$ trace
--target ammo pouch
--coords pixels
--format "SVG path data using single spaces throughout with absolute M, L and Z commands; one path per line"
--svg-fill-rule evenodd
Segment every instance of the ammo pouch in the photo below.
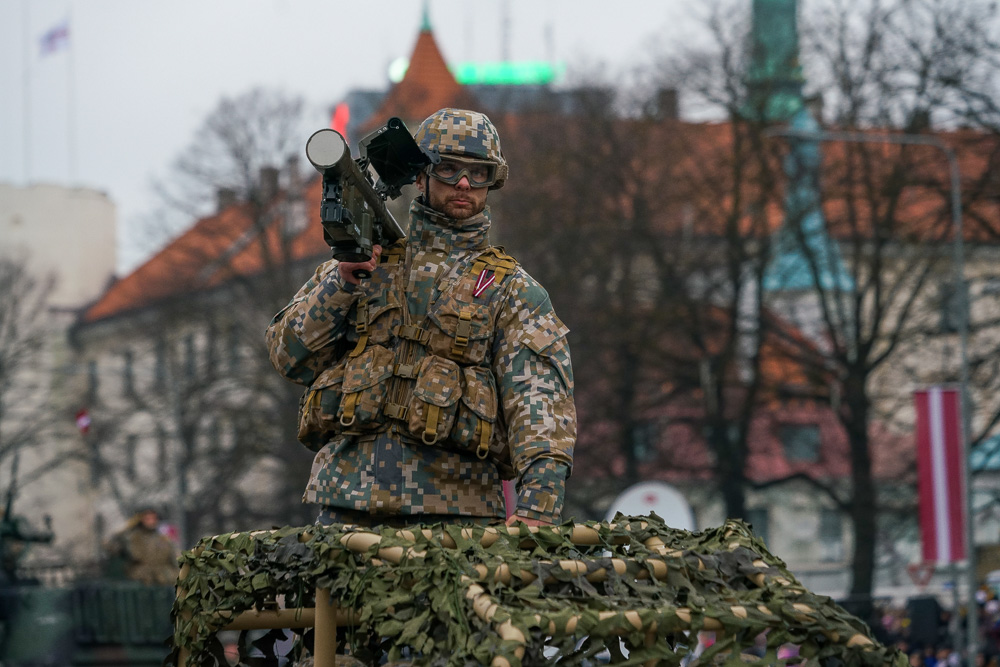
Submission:
M 300 399 L 297 439 L 312 450 L 317 451 L 323 446 L 330 433 L 336 429 L 339 422 L 339 413 L 343 390 L 344 368 L 338 364 L 321 373 Z
M 339 430 L 354 431 L 386 423 L 383 409 L 388 394 L 389 380 L 393 374 L 394 364 L 394 356 L 392 351 L 379 344 L 369 344 L 360 354 L 348 357 L 344 368 L 343 395 L 338 412 Z
M 407 427 L 411 434 L 425 444 L 475 452 L 480 459 L 488 457 L 497 413 L 496 385 L 492 374 L 487 368 L 461 367 L 454 361 L 434 355 L 428 355 L 418 364 L 415 382 L 407 410 Z

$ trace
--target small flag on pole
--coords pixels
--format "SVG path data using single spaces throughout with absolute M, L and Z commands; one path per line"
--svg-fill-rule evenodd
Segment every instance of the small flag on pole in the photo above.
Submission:
M 82 408 L 75 414 L 74 421 L 81 434 L 85 435 L 89 432 L 92 422 L 87 409 Z
M 935 387 L 915 392 L 919 513 L 919 519 L 922 539 L 922 554 L 924 562 L 951 563 L 966 558 L 964 483 L 965 474 L 961 392 L 958 388 Z
M 69 19 L 65 19 L 53 26 L 41 36 L 39 45 L 40 47 L 40 57 L 44 57 L 69 47 L 70 33 Z

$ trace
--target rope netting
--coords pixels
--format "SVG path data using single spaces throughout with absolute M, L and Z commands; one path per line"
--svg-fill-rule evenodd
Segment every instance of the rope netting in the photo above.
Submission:
M 370 664 L 404 657 L 413 664 L 440 665 L 656 664 L 663 665 L 715 664 L 720 661 L 766 665 L 906 665 L 905 655 L 875 641 L 866 625 L 828 598 L 808 591 L 741 521 L 730 521 L 717 528 L 696 532 L 671 529 L 656 515 L 539 528 L 432 525 L 409 529 L 314 526 L 212 536 L 182 555 L 182 572 L 173 613 L 175 629 L 172 665 L 186 654 L 186 665 L 225 665 L 215 634 L 244 612 L 282 608 L 295 615 L 313 611 L 317 590 L 327 593 L 340 610 L 354 610 L 343 633 L 353 655 Z

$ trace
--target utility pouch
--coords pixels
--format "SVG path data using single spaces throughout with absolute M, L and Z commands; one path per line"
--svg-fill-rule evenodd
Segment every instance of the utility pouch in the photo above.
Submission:
M 382 424 L 385 420 L 382 410 L 388 393 L 389 379 L 393 373 L 394 360 L 393 353 L 388 349 L 378 344 L 369 344 L 359 355 L 348 358 L 344 371 L 343 386 L 343 396 L 338 413 L 340 427 L 347 430 L 364 429 L 369 426 Z
M 493 332 L 491 324 L 492 313 L 486 304 L 474 303 L 465 303 L 452 296 L 443 298 L 428 316 L 433 325 L 429 345 L 430 351 L 434 354 L 466 364 L 480 364 L 486 357 Z
M 407 414 L 408 427 L 411 434 L 426 444 L 433 445 L 445 440 L 453 427 L 458 403 L 462 392 L 460 376 L 462 371 L 455 362 L 438 356 L 428 355 L 418 364 L 415 381 Z
M 344 373 L 344 367 L 340 364 L 321 373 L 301 398 L 299 407 L 298 440 L 311 449 L 316 451 L 323 446 L 330 435 L 339 430 L 338 413 L 342 398 Z
M 455 446 L 461 449 L 469 449 L 475 452 L 478 458 L 483 459 L 488 458 L 497 414 L 497 395 L 495 379 L 490 369 L 478 367 L 466 367 L 462 369 L 462 394 L 451 439 Z

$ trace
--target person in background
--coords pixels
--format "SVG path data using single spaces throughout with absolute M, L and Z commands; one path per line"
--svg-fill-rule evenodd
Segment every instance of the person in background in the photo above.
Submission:
M 177 550 L 173 542 L 160 532 L 160 517 L 156 510 L 149 507 L 141 509 L 129 519 L 124 528 L 109 539 L 104 547 L 109 555 L 123 561 L 125 576 L 129 579 L 149 585 L 174 585 L 178 573 Z

